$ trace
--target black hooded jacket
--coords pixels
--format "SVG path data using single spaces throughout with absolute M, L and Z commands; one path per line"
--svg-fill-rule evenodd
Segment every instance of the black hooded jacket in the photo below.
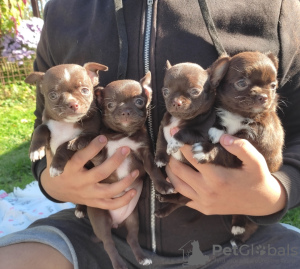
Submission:
M 184 62 L 192 62 L 200 64 L 205 69 L 218 58 L 218 53 L 207 28 L 197 0 L 123 0 L 123 6 L 121 0 L 63 0 L 52 0 L 47 3 L 44 15 L 45 22 L 35 61 L 35 70 L 44 72 L 52 66 L 65 63 L 83 64 L 92 61 L 109 66 L 109 72 L 101 72 L 100 83 L 103 87 L 115 79 L 126 78 L 140 80 L 148 69 L 152 72 L 153 108 L 148 123 L 148 129 L 155 143 L 160 122 L 165 111 L 161 90 L 163 82 L 166 59 L 173 64 Z M 229 55 L 245 51 L 273 52 L 279 59 L 279 75 L 280 85 L 278 92 L 283 103 L 279 112 L 286 134 L 284 154 L 284 166 L 273 175 L 281 182 L 287 193 L 286 209 L 273 215 L 260 217 L 249 217 L 258 224 L 271 224 L 280 220 L 287 210 L 298 205 L 300 201 L 300 105 L 300 55 L 299 51 L 300 41 L 300 2 L 296 0 L 225 0 L 209 0 L 208 6 L 221 44 Z M 213 244 L 222 244 L 231 238 L 230 228 L 231 216 L 207 216 L 187 207 L 180 208 L 165 219 L 154 218 L 153 210 L 160 206 L 155 200 L 149 179 L 144 184 L 143 191 L 138 205 L 140 214 L 140 242 L 143 247 L 164 255 L 179 255 L 178 249 L 189 240 L 199 240 L 201 250 L 210 249 Z M 35 127 L 42 123 L 43 97 L 37 93 L 37 102 Z M 46 164 L 45 159 L 33 164 L 33 173 L 38 180 Z M 126 233 L 122 228 L 114 232 L 124 238 Z M 41 187 L 42 191 L 50 199 L 46 192 Z

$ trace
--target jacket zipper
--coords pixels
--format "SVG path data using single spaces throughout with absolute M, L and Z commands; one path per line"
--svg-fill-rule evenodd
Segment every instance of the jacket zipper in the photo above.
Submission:
M 147 0 L 147 8 L 145 24 L 145 30 L 144 51 L 144 70 L 146 74 L 150 69 L 150 48 L 151 36 L 152 20 L 153 4 L 153 0 Z M 155 254 L 156 250 L 155 226 L 155 214 L 154 216 L 155 208 L 155 190 L 153 182 L 151 180 L 150 199 L 150 220 L 151 234 L 152 250 Z M 150 136 L 153 144 L 154 146 L 154 138 L 152 120 L 152 115 L 150 106 L 149 105 L 148 112 L 148 125 Z

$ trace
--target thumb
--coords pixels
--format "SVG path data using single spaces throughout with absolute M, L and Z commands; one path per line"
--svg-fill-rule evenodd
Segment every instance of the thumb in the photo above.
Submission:
M 265 160 L 261 153 L 257 151 L 257 149 L 247 140 L 228 135 L 229 134 L 225 134 L 221 136 L 220 141 L 221 145 L 229 152 L 234 155 L 242 161 L 244 165 L 249 166 L 255 166 L 259 163 L 265 162 Z

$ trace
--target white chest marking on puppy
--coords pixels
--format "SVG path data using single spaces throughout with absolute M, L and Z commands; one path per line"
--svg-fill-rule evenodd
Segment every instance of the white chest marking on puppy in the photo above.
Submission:
M 138 143 L 132 140 L 127 137 L 126 137 L 119 140 L 112 141 L 108 141 L 107 146 L 107 152 L 108 158 L 112 156 L 118 148 L 122 147 L 123 146 L 127 146 L 133 151 L 135 151 L 142 146 L 142 143 Z M 128 174 L 133 171 L 129 171 L 129 169 L 131 158 L 127 157 L 118 168 L 116 171 L 117 174 L 119 179 L 121 179 L 128 175 Z
M 51 133 L 51 138 L 50 145 L 52 153 L 54 154 L 59 146 L 64 143 L 73 139 L 78 136 L 81 132 L 82 131 L 80 128 L 76 128 L 74 127 L 74 123 L 71 123 L 61 122 L 53 120 L 49 120 L 47 124 L 48 127 Z
M 177 148 L 176 146 L 181 147 L 182 145 L 179 141 L 175 140 L 171 135 L 171 129 L 178 126 L 180 119 L 177 118 L 172 116 L 170 122 L 171 123 L 163 128 L 164 136 L 167 142 L 168 142 L 168 146 L 167 153 L 172 155 L 175 159 L 180 160 L 182 160 L 182 155 L 180 151 L 179 150 L 175 152 L 174 151 L 174 147 Z
M 226 132 L 227 133 L 231 135 L 235 135 L 238 131 L 243 130 L 248 130 L 251 136 L 252 130 L 250 125 L 248 124 L 253 122 L 253 120 L 246 118 L 234 113 L 232 113 L 226 110 L 222 109 L 218 109 L 217 114 L 220 117 L 221 121 L 221 125 L 225 127 L 227 131 Z M 218 143 L 220 139 L 221 135 L 225 133 L 225 131 L 224 131 L 213 127 L 209 129 L 209 136 L 212 143 Z

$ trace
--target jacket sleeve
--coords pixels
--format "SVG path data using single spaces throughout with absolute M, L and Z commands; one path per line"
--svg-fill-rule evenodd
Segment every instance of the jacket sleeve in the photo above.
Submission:
M 37 50 L 36 57 L 34 64 L 34 71 L 46 72 L 48 69 L 54 65 L 52 61 L 49 53 L 47 43 L 48 45 L 47 36 L 47 13 L 48 7 L 52 1 L 49 1 L 46 5 L 44 11 L 44 25 L 42 30 L 40 39 Z M 39 186 L 43 194 L 50 200 L 56 202 L 60 202 L 49 196 L 41 185 L 40 176 L 43 171 L 46 167 L 47 163 L 46 162 L 46 156 L 44 158 L 31 164 L 31 168 L 34 178 L 39 181 Z M 39 85 L 37 85 L 36 90 L 36 108 L 34 113 L 36 117 L 34 125 L 34 129 L 42 123 L 42 117 L 44 106 L 44 98 L 39 89 Z
M 248 217 L 258 224 L 269 224 L 280 221 L 289 209 L 296 207 L 300 205 L 300 104 L 300 25 L 298 20 L 300 16 L 300 1 L 283 0 L 278 26 L 278 30 L 280 46 L 279 63 L 279 73 L 278 75 L 280 84 L 278 90 L 280 97 L 278 112 L 282 122 L 285 132 L 285 143 L 283 153 L 283 164 L 280 170 L 272 175 L 281 183 L 285 190 L 287 195 L 286 207 L 281 211 L 269 216 L 259 217 Z

